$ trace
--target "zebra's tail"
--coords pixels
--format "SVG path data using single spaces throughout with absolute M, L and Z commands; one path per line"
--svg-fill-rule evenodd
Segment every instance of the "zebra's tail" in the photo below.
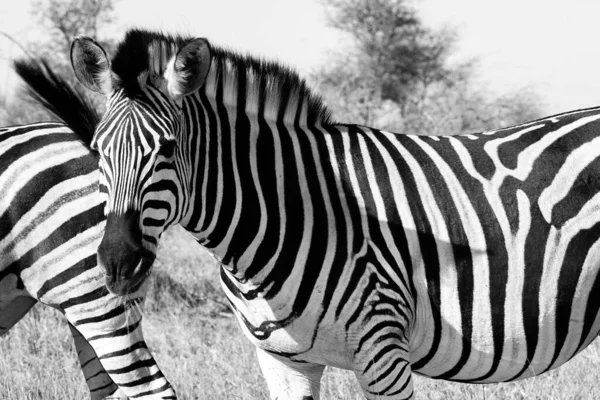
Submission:
M 88 97 L 82 92 L 69 83 L 67 79 L 55 73 L 44 59 L 31 58 L 14 61 L 15 72 L 25 81 L 27 91 L 30 96 L 76 133 L 83 142 L 89 146 L 92 140 L 95 129 L 100 119 L 99 114 Z

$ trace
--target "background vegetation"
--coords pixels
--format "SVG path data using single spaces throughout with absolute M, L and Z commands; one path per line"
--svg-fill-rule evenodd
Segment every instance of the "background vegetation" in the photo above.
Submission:
M 306 78 L 323 95 L 338 121 L 356 123 L 399 132 L 436 135 L 478 131 L 516 124 L 543 116 L 543 104 L 534 88 L 525 87 L 513 92 L 493 93 L 477 82 L 477 59 L 458 59 L 454 50 L 461 37 L 453 26 L 435 30 L 424 25 L 418 13 L 419 0 L 320 0 L 326 12 L 329 24 L 343 34 L 344 39 L 336 51 Z M 19 44 L 30 54 L 47 57 L 51 64 L 76 84 L 69 62 L 69 51 L 72 40 L 79 35 L 90 35 L 110 53 L 118 39 L 109 35 L 119 23 L 114 10 L 117 0 L 37 0 L 31 16 L 48 32 L 39 42 Z M 48 118 L 46 114 L 31 104 L 22 96 L 20 100 L 10 102 L 0 94 L 0 126 L 37 121 Z M 99 108 L 104 106 L 100 95 L 94 98 Z
M 324 96 L 337 120 L 369 125 L 394 131 L 424 134 L 447 134 L 481 130 L 523 122 L 541 116 L 543 107 L 536 92 L 528 87 L 514 93 L 493 94 L 476 84 L 477 60 L 455 61 L 453 48 L 460 36 L 450 27 L 437 31 L 423 25 L 415 8 L 407 0 L 322 0 L 331 25 L 346 34 L 345 45 L 307 78 Z M 163 369 L 183 399 L 267 399 L 266 386 L 260 374 L 253 348 L 243 336 L 227 305 L 219 285 L 217 263 L 179 228 L 165 233 L 146 305 L 145 332 L 148 343 Z M 38 305 L 28 316 L 0 340 L 0 399 L 85 399 L 87 393 L 66 324 L 57 312 Z M 600 347 L 596 343 L 568 365 L 539 378 L 510 384 L 488 385 L 461 385 L 416 377 L 417 398 L 444 399 L 548 399 L 600 398 L 596 383 L 600 378 L 597 366 L 600 355 Z M 48 31 L 47 42 L 25 45 L 31 54 L 49 56 L 53 65 L 67 76 L 72 76 L 68 61 L 68 50 L 73 37 L 84 34 L 97 38 L 107 48 L 114 46 L 114 38 L 102 37 L 105 28 L 118 22 L 114 12 L 114 0 L 38 0 L 33 15 Z M 361 399 L 360 390 L 351 373 L 327 368 L 323 383 L 323 399 Z M 0 126 L 44 120 L 51 118 L 23 98 L 10 103 L 0 98 Z M 97 98 L 98 108 L 103 102 Z
M 458 61 L 454 50 L 460 35 L 451 26 L 436 31 L 423 24 L 416 9 L 410 5 L 420 3 L 407 0 L 321 0 L 326 10 L 330 25 L 346 34 L 347 42 L 322 68 L 314 72 L 311 78 L 341 121 L 362 124 L 398 132 L 434 135 L 474 132 L 525 122 L 542 116 L 542 106 L 538 94 L 531 88 L 524 88 L 512 93 L 493 94 L 476 83 L 477 59 Z

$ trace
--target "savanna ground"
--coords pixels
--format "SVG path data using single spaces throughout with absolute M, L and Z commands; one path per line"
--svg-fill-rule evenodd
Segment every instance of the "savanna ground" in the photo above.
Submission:
M 145 309 L 144 331 L 147 341 L 162 369 L 176 389 L 180 399 L 268 399 L 265 383 L 260 373 L 253 348 L 243 336 L 227 305 L 220 288 L 215 261 L 182 231 L 175 229 L 165 233 Z M 38 305 L 6 335 L 0 338 L 0 399 L 21 400 L 86 399 L 88 395 L 74 350 L 69 330 L 61 315 L 49 308 Z M 415 377 L 417 399 L 600 399 L 600 345 L 598 341 L 565 366 L 540 377 L 509 384 L 487 385 L 465 385 Z M 358 385 L 350 372 L 327 368 L 323 381 L 323 400 L 362 399 Z

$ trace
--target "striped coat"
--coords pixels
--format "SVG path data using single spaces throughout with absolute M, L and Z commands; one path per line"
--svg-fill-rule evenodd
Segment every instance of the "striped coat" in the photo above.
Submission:
M 501 382 L 534 376 L 561 365 L 590 343 L 600 330 L 596 289 L 599 267 L 597 226 L 600 221 L 599 170 L 600 109 L 576 111 L 514 127 L 476 135 L 421 137 L 386 132 L 355 125 L 334 123 L 324 105 L 293 72 L 277 64 L 227 52 L 199 39 L 133 30 L 126 35 L 111 60 L 93 40 L 81 37 L 73 44 L 72 57 L 76 75 L 87 88 L 106 94 L 109 106 L 94 135 L 92 147 L 99 155 L 101 190 L 107 202 L 107 222 L 98 251 L 99 265 L 115 278 L 106 283 L 116 294 L 135 290 L 148 274 L 163 230 L 179 222 L 222 262 L 220 279 L 246 336 L 256 345 L 260 364 L 274 399 L 318 398 L 322 370 L 326 364 L 354 371 L 368 399 L 396 399 L 413 397 L 411 371 L 436 378 L 466 382 Z

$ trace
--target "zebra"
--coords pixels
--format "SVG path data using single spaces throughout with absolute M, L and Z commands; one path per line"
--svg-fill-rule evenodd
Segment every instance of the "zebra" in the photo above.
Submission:
M 92 399 L 176 399 L 175 392 L 158 367 L 143 338 L 141 324 L 142 315 L 140 310 L 144 289 L 121 297 L 106 290 L 104 273 L 97 265 L 96 253 L 105 224 L 103 198 L 98 194 L 99 178 L 97 158 L 81 140 L 89 142 L 99 117 L 87 102 L 42 64 L 18 63 L 17 69 L 21 75 L 32 77 L 38 74 L 45 77 L 46 88 L 59 84 L 56 88 L 67 98 L 74 101 L 56 105 L 67 122 L 78 129 L 77 135 L 63 123 L 47 122 L 0 128 L 0 335 L 4 334 L 28 312 L 38 301 L 59 310 L 67 319 L 74 339 L 80 364 Z
M 205 39 L 136 29 L 128 31 L 111 58 L 91 37 L 78 37 L 72 44 L 71 59 L 75 74 L 84 87 L 107 96 L 107 110 L 95 132 L 90 148 L 99 154 L 100 190 L 106 201 L 107 222 L 98 250 L 98 262 L 107 274 L 107 288 L 122 295 L 136 289 L 150 272 L 162 231 L 179 223 L 219 260 L 221 283 L 244 334 L 254 344 L 272 399 L 318 399 L 320 378 L 326 365 L 353 370 L 367 399 L 401 399 L 413 397 L 412 372 L 438 379 L 470 383 L 506 382 L 535 376 L 562 365 L 587 346 L 600 332 L 599 260 L 600 250 L 600 108 L 578 110 L 491 132 L 434 137 L 392 133 L 364 126 L 336 123 L 323 102 L 294 71 L 280 64 L 218 48 Z M 51 105 L 60 99 L 49 93 L 44 99 Z

